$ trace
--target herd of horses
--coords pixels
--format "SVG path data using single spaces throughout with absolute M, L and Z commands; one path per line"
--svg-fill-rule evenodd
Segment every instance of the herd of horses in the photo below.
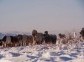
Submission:
M 5 35 L 1 40 L 0 38 L 0 46 L 6 47 L 10 47 L 21 46 L 34 45 L 38 44 L 49 43 L 56 44 L 57 36 L 55 35 L 48 34 L 48 30 L 47 32 L 46 30 L 44 34 L 42 33 L 37 32 L 37 30 L 33 30 L 32 33 L 32 35 L 27 35 L 23 34 L 25 35 L 19 34 L 15 36 L 9 36 Z
M 10 47 L 23 46 L 33 45 L 46 44 L 58 44 L 56 43 L 63 44 L 68 44 L 77 43 L 81 38 L 80 37 L 78 38 L 77 39 L 72 37 L 73 36 L 68 36 L 68 37 L 64 34 L 59 33 L 58 35 L 59 37 L 58 39 L 57 35 L 49 34 L 48 31 L 43 32 L 45 33 L 40 33 L 36 31 L 38 30 L 33 30 L 32 33 L 32 35 L 27 35 L 23 34 L 25 35 L 19 34 L 15 36 L 6 36 L 6 35 L 1 39 L 0 40 L 0 46 L 6 47 Z

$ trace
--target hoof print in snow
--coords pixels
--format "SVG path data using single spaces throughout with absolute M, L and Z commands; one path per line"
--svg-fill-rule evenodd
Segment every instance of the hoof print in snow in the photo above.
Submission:
M 50 55 L 52 56 L 56 56 L 59 55 L 55 52 L 50 52 Z
M 0 54 L 0 58 L 1 60 L 4 56 Z
M 39 57 L 33 56 L 31 56 L 27 55 L 28 58 L 33 59 L 37 58 Z
M 11 53 L 13 57 L 17 57 L 21 55 L 22 54 L 10 52 Z
M 78 54 L 76 53 L 71 53 L 70 56 L 75 57 L 77 57 Z
M 59 58 L 65 61 L 73 60 L 71 59 L 73 58 L 66 57 L 61 57 Z

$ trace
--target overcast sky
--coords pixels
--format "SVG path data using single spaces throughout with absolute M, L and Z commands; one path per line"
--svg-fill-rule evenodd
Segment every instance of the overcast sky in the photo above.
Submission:
M 84 0 L 0 0 L 0 32 L 6 32 L 15 31 L 26 32 L 30 32 L 34 29 L 35 29 L 42 32 L 46 30 L 48 30 L 50 32 L 59 32 L 72 30 L 76 29 L 80 29 L 80 28 L 84 27 Z

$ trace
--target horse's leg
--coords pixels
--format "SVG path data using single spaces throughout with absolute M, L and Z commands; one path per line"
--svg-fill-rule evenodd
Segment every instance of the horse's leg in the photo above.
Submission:
M 34 41 L 34 36 L 33 39 L 33 45 L 37 44 L 36 43 L 35 39 Z
M 5 42 L 4 44 L 3 44 L 5 48 L 6 46 Z
M 2 42 L 2 47 L 4 47 L 4 42 Z

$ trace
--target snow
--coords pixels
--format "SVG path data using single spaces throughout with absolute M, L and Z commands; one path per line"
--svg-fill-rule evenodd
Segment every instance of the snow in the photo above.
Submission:
M 69 46 L 70 45 L 66 46 L 68 45 L 64 45 L 60 48 L 59 49 L 58 45 L 40 45 L 28 46 L 14 47 L 4 48 L 0 48 L 0 62 L 84 62 L 84 43 L 82 42 L 80 43 L 76 44 L 78 45 L 74 44 Z

